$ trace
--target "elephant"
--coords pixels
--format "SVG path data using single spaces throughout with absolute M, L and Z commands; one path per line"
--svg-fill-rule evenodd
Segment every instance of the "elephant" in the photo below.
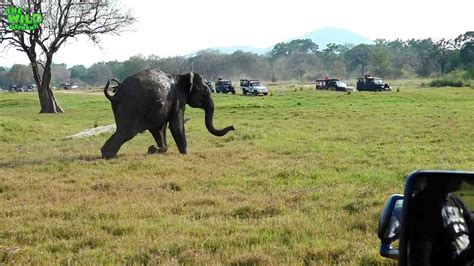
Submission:
M 216 129 L 213 124 L 214 108 L 214 103 L 211 96 L 211 92 L 204 79 L 200 74 L 191 72 L 186 74 L 168 74 L 156 69 L 146 69 L 124 79 L 122 83 L 115 79 L 108 80 L 104 88 L 104 94 L 111 103 L 116 125 L 116 131 L 105 143 L 101 149 L 102 158 L 108 159 L 116 156 L 121 146 L 127 141 L 131 139 L 138 133 L 147 130 L 152 134 L 158 147 L 150 146 L 148 150 L 149 154 L 167 152 L 166 130 L 168 126 L 181 154 L 187 154 L 187 145 L 184 125 L 185 121 L 184 114 L 186 104 L 194 108 L 200 108 L 205 110 L 205 124 L 208 131 L 215 136 L 223 136 L 235 129 L 233 125 L 220 129 Z M 109 93 L 110 81 L 117 82 L 117 86 L 112 87 L 114 94 Z

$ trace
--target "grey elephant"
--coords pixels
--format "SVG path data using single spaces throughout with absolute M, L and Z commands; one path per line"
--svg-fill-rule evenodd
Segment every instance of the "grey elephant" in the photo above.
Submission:
M 211 93 L 202 76 L 196 73 L 169 75 L 159 70 L 147 69 L 128 77 L 121 83 L 115 79 L 109 80 L 104 89 L 105 96 L 110 100 L 116 123 L 116 131 L 105 143 L 101 149 L 102 157 L 107 159 L 114 157 L 125 142 L 131 139 L 138 133 L 147 130 L 154 136 L 157 146 L 149 146 L 148 153 L 159 153 L 167 151 L 166 130 L 169 122 L 169 127 L 180 153 L 187 154 L 187 146 L 184 123 L 184 115 L 186 103 L 195 108 L 201 108 L 205 110 L 205 124 L 209 132 L 216 136 L 223 136 L 235 128 L 232 125 L 220 130 L 215 128 L 213 124 L 214 103 L 211 97 Z M 118 85 L 113 87 L 114 96 L 109 93 L 110 81 L 115 81 Z

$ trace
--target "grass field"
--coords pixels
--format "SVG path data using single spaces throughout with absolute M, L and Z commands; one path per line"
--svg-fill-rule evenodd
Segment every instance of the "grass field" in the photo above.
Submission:
M 216 106 L 215 126 L 220 128 L 233 123 L 237 130 L 221 138 L 214 137 L 204 128 L 204 111 L 187 107 L 186 116 L 192 119 L 186 124 L 189 154 L 185 156 L 179 154 L 169 133 L 169 152 L 163 155 L 146 155 L 147 147 L 153 143 L 153 137 L 146 131 L 121 147 L 118 158 L 108 161 L 100 159 L 100 148 L 109 135 L 77 140 L 62 140 L 67 136 L 97 125 L 108 125 L 114 122 L 109 102 L 101 95 L 56 93 L 67 113 L 54 115 L 38 114 L 39 106 L 36 94 L 0 94 L 0 264 L 101 264 L 105 263 L 158 264 L 232 264 L 236 265 L 269 264 L 349 264 L 362 265 L 390 263 L 378 255 L 377 222 L 385 200 L 391 193 L 402 193 L 405 175 L 416 169 L 451 169 L 474 170 L 474 88 L 415 89 L 405 84 L 398 93 L 340 93 L 314 90 L 308 87 L 286 85 L 270 87 L 271 95 L 266 97 L 246 97 L 239 95 L 214 95 Z

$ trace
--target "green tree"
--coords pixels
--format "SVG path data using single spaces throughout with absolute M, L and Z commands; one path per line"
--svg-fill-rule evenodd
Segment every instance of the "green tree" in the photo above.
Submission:
M 297 39 L 286 43 L 282 42 L 283 43 L 277 43 L 273 48 L 270 53 L 271 58 L 272 57 L 277 58 L 281 56 L 289 55 L 294 53 L 309 54 L 315 54 L 317 53 L 319 48 L 317 44 L 316 44 L 310 39 Z
M 101 62 L 103 63 L 96 63 L 91 66 L 88 70 L 88 73 L 86 82 L 89 84 L 94 85 L 104 85 L 104 81 L 114 78 L 113 74 L 109 65 L 105 63 Z
M 352 48 L 350 45 L 341 45 L 333 43 L 329 43 L 326 47 L 320 54 L 321 58 L 323 62 L 323 69 L 316 78 L 322 78 L 328 75 L 332 77 L 345 77 L 347 74 L 346 70 L 346 66 L 343 58 L 345 53 Z
M 6 75 L 8 79 L 10 84 L 17 85 L 26 85 L 34 82 L 34 80 L 31 72 L 28 66 L 20 64 L 14 64 L 10 69 Z
M 434 53 L 438 62 L 440 68 L 441 74 L 445 74 L 449 71 L 447 70 L 452 70 L 456 64 L 456 60 L 458 57 L 458 52 L 455 48 L 455 42 L 454 40 L 446 39 L 443 38 L 435 43 L 435 51 Z
M 70 78 L 73 79 L 78 79 L 82 81 L 86 81 L 87 79 L 88 72 L 86 67 L 83 65 L 76 65 L 70 68 L 69 67 L 70 74 Z
M 7 76 L 8 72 L 6 68 L 0 66 L 0 88 L 6 89 L 8 87 L 9 83 Z
M 143 55 L 139 54 L 140 55 L 136 55 L 132 56 L 127 60 L 122 63 L 121 68 L 119 72 L 119 79 L 123 79 L 140 71 L 149 67 L 148 63 L 146 59 Z M 113 73 L 111 68 L 111 73 Z
M 418 40 L 412 39 L 407 42 L 408 48 L 410 52 L 410 64 L 418 75 L 424 77 L 429 76 L 437 70 L 437 63 L 436 56 L 437 50 L 435 44 L 431 38 Z
M 282 42 L 275 45 L 269 54 L 270 58 L 270 64 L 272 75 L 272 80 L 276 80 L 275 73 L 279 70 L 280 74 L 282 69 L 280 66 L 277 71 L 275 66 L 276 62 L 282 63 L 287 67 L 286 71 L 288 71 L 291 77 L 301 80 L 304 74 L 307 73 L 309 63 L 307 56 L 310 55 L 317 55 L 319 47 L 310 39 L 297 39 L 286 43 Z
M 389 75 L 390 66 L 391 58 L 390 53 L 385 40 L 378 39 L 377 41 L 376 39 L 376 44 L 373 48 L 371 59 L 371 62 L 373 66 L 373 69 L 374 75 L 382 76 L 386 76 Z
M 459 52 L 462 64 L 469 74 L 469 78 L 474 78 L 474 41 L 473 41 L 465 43 L 461 48 Z
M 55 85 L 53 86 L 58 86 L 62 83 L 68 82 L 70 79 L 70 73 L 65 64 L 52 64 L 51 68 L 52 72 L 51 84 Z
M 208 50 L 203 50 L 198 52 L 195 56 L 189 59 L 193 71 L 198 72 L 204 76 L 208 80 L 212 80 L 216 78 L 221 70 L 223 65 L 224 57 L 218 50 L 206 49 Z
M 360 70 L 360 74 L 361 76 L 365 75 L 368 67 L 370 63 L 372 56 L 372 50 L 370 45 L 365 44 L 361 44 L 354 47 L 345 53 L 345 58 L 347 63 L 350 70 L 351 71 L 355 70 L 359 68 Z

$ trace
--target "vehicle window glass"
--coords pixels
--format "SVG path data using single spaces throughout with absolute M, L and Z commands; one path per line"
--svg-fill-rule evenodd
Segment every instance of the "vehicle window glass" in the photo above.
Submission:
M 454 192 L 464 203 L 471 213 L 473 213 L 474 211 L 474 184 L 469 183 L 463 181 L 458 191 Z
M 410 249 L 410 260 L 413 265 L 422 265 L 428 262 L 438 261 L 440 265 L 452 265 L 459 261 L 463 262 L 473 261 L 472 239 L 471 236 L 474 231 L 474 222 L 472 213 L 474 209 L 474 180 L 452 177 L 440 178 L 419 179 L 412 191 L 412 198 L 408 208 L 407 233 Z

